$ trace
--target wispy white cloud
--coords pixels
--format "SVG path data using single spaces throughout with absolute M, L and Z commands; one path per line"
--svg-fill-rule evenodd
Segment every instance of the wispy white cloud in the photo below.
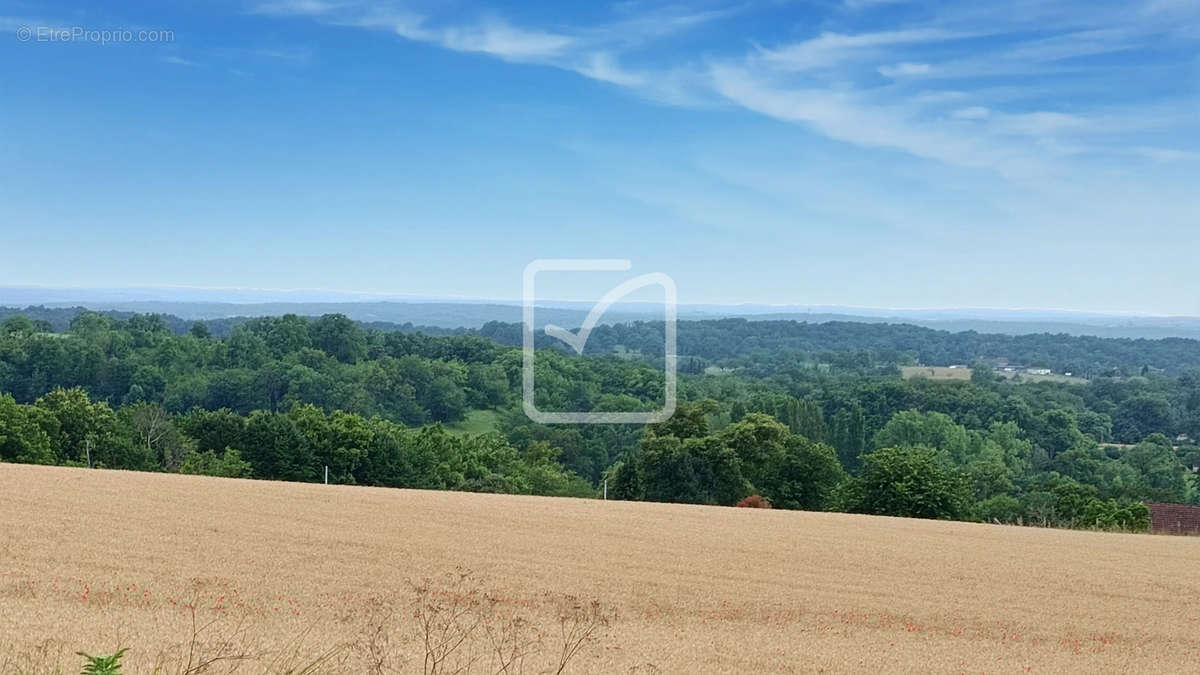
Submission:
M 796 43 L 775 48 L 759 48 L 759 52 L 764 61 L 774 67 L 789 70 L 809 70 L 843 66 L 849 61 L 868 59 L 885 48 L 897 46 L 962 39 L 970 35 L 934 28 L 915 28 L 911 29 L 850 34 L 830 32 L 823 33 L 816 37 Z
M 744 3 L 699 9 L 680 5 L 645 7 L 631 3 L 619 6 L 619 15 L 610 21 L 592 25 L 549 29 L 522 27 L 492 13 L 473 20 L 448 22 L 403 6 L 370 3 L 359 0 L 272 0 L 252 6 L 253 13 L 289 17 L 305 17 L 328 25 L 386 31 L 408 40 L 430 44 L 458 52 L 483 54 L 511 62 L 547 66 L 574 72 L 590 79 L 634 91 L 638 95 L 651 100 L 672 105 L 704 106 L 715 99 L 710 91 L 702 91 L 703 68 L 691 63 L 642 69 L 627 66 L 621 54 L 744 11 L 748 5 Z
M 438 42 L 447 48 L 458 51 L 483 53 L 514 60 L 533 60 L 549 58 L 560 54 L 574 42 L 573 38 L 547 31 L 535 30 L 516 27 L 497 19 L 491 19 L 475 25 L 446 28 L 436 32 Z
M 631 3 L 621 6 L 622 16 L 618 19 L 578 30 L 580 37 L 588 43 L 601 43 L 613 46 L 635 46 L 677 35 L 734 16 L 747 10 L 750 6 L 749 1 L 725 6 L 699 9 L 686 5 L 644 6 L 640 3 Z
M 815 88 L 802 89 L 776 86 L 741 67 L 717 66 L 712 69 L 713 85 L 722 96 L 745 108 L 784 121 L 807 124 L 820 133 L 834 139 L 865 147 L 898 150 L 920 157 L 963 167 L 995 170 L 1011 177 L 1020 177 L 1043 171 L 1044 167 L 1021 151 L 993 144 L 975 134 L 957 133 L 936 123 L 915 118 L 915 111 L 900 106 L 875 104 L 854 93 Z
M 268 15 L 291 16 L 309 16 L 326 14 L 347 6 L 347 3 L 330 0 L 270 0 L 265 2 L 259 2 L 252 7 L 252 12 Z
M 1076 133 L 1098 128 L 1098 121 L 1077 115 L 1058 112 L 1036 111 L 1035 112 L 994 116 L 997 132 L 1008 135 L 1035 137 L 1045 137 L 1068 133 Z
M 632 88 L 644 86 L 648 80 L 647 76 L 629 71 L 622 68 L 611 54 L 603 52 L 598 52 L 587 56 L 577 70 L 581 74 L 592 79 Z
M 877 69 L 880 74 L 886 77 L 894 78 L 928 75 L 933 69 L 928 63 L 920 63 L 902 62 L 892 65 L 887 65 L 881 66 Z
M 1077 0 L 1013 0 L 1002 8 L 981 4 L 947 6 L 913 2 L 924 18 L 919 24 L 856 28 L 854 17 L 873 15 L 852 11 L 845 26 L 833 25 L 809 37 L 775 44 L 754 43 L 739 53 L 673 54 L 673 62 L 645 58 L 645 48 L 680 32 L 696 29 L 746 10 L 745 4 L 700 9 L 625 3 L 612 21 L 584 26 L 521 26 L 492 13 L 473 20 L 447 19 L 401 6 L 368 4 L 358 0 L 268 0 L 254 8 L 259 13 L 280 16 L 306 16 L 328 24 L 390 31 L 400 37 L 460 52 L 483 54 L 508 61 L 561 68 L 667 104 L 691 106 L 730 105 L 806 128 L 829 138 L 863 147 L 889 149 L 953 166 L 992 171 L 1018 181 L 1064 171 L 1058 160 L 1095 151 L 1107 155 L 1140 132 L 1188 124 L 1179 113 L 1180 100 L 1160 102 L 1156 114 L 1147 116 L 1145 104 L 1069 96 L 1103 87 L 1108 73 L 1094 58 L 1162 47 L 1157 41 L 1189 39 L 1172 27 L 1192 8 L 1173 0 L 1150 0 L 1135 4 L 1104 0 L 1085 5 Z M 846 0 L 845 8 L 864 11 L 889 0 Z M 1131 154 L 1158 161 L 1169 155 L 1139 152 Z M 928 88 L 935 80 L 951 86 Z
M 541 61 L 560 54 L 575 41 L 572 37 L 547 30 L 522 28 L 492 15 L 474 22 L 439 26 L 432 24 L 425 15 L 405 9 L 360 2 L 331 2 L 327 0 L 278 0 L 254 6 L 256 13 L 290 16 L 307 16 L 330 24 L 390 31 L 405 39 L 435 44 L 454 51 L 481 53 L 512 61 Z
M 991 113 L 988 108 L 981 106 L 972 106 L 958 109 L 951 112 L 951 116 L 956 119 L 977 120 L 986 118 Z

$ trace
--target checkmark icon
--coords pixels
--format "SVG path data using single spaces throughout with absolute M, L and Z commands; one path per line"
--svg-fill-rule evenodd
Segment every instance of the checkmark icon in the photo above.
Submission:
M 578 329 L 574 332 L 556 324 L 546 324 L 543 329 L 545 334 L 562 342 L 578 355 L 582 355 L 592 332 L 612 305 L 641 288 L 657 285 L 664 289 L 664 407 L 654 412 L 550 412 L 537 409 L 534 396 L 535 356 L 535 281 L 537 273 L 549 271 L 570 272 L 625 271 L 632 267 L 632 262 L 622 259 L 540 259 L 532 262 L 525 268 L 523 302 L 523 406 L 526 413 L 533 421 L 541 423 L 610 423 L 643 424 L 661 422 L 672 417 L 676 406 L 676 288 L 673 280 L 664 273 L 649 273 L 628 279 L 608 291 L 591 309 Z

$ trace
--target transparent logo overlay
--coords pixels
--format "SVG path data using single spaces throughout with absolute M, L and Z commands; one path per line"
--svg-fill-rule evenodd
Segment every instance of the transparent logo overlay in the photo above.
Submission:
M 664 406 L 658 410 L 641 412 L 543 411 L 538 409 L 535 402 L 535 341 L 536 333 L 535 318 L 537 301 L 536 284 L 538 274 L 544 272 L 628 272 L 632 267 L 631 261 L 624 259 L 536 259 L 526 266 L 523 277 L 523 408 L 527 416 L 535 422 L 549 424 L 647 424 L 664 422 L 674 414 L 676 406 L 677 382 L 676 326 L 677 320 L 677 291 L 673 279 L 664 273 L 649 273 L 627 279 L 602 295 L 588 313 L 579 329 L 573 332 L 554 324 L 547 324 L 542 328 L 545 334 L 561 341 L 577 354 L 582 354 L 592 331 L 612 305 L 637 290 L 657 285 L 663 289 L 664 349 Z

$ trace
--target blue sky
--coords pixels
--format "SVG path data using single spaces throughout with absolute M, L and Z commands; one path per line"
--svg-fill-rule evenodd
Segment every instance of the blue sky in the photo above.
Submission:
M 519 298 L 522 268 L 534 257 L 632 258 L 635 273 L 661 271 L 675 277 L 681 302 L 827 304 L 881 307 L 1027 307 L 1200 315 L 1200 3 L 1188 0 L 950 3 L 886 1 L 656 3 L 638 1 L 475 4 L 457 1 L 380 3 L 339 0 L 83 3 L 0 0 L 0 284 L 314 288 L 432 296 Z M 84 40 L 18 39 L 20 28 L 170 30 L 171 40 L 107 44 Z M 566 284 L 558 297 L 583 299 L 592 289 Z

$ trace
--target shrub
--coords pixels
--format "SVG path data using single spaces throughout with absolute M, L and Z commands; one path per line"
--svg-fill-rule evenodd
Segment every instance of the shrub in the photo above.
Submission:
M 128 648 L 123 648 L 110 655 L 91 656 L 83 652 L 76 653 L 88 660 L 83 667 L 80 675 L 122 675 L 122 669 L 120 660 Z
M 768 499 L 757 494 L 753 494 L 742 499 L 736 504 L 737 507 L 746 508 L 755 508 L 768 509 L 772 508 L 771 502 Z
M 235 449 L 227 448 L 219 458 L 213 450 L 201 452 L 192 449 L 184 458 L 179 469 L 179 473 L 198 475 L 239 478 L 250 477 L 252 470 L 251 465 L 243 459 L 240 452 Z
M 1106 530 L 1115 530 L 1143 532 L 1148 530 L 1150 523 L 1149 510 L 1146 505 L 1138 502 L 1130 502 L 1120 503 L 1113 499 L 1103 500 L 1091 499 L 1085 508 L 1081 525 L 1085 527 Z
M 990 523 L 994 522 L 1004 524 L 1021 524 L 1025 511 L 1020 499 L 1006 495 L 998 495 L 979 502 L 976 506 L 976 514 L 982 521 Z

